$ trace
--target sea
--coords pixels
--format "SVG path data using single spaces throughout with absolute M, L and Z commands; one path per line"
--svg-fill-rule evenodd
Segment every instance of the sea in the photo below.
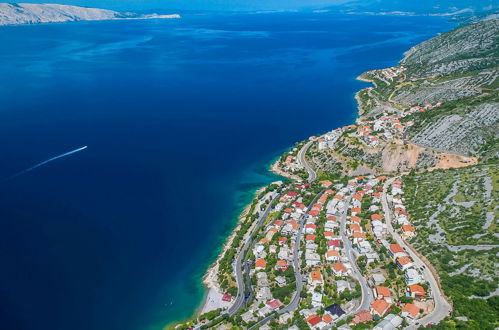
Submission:
M 357 116 L 354 92 L 369 85 L 354 79 L 365 70 L 395 66 L 409 47 L 456 26 L 446 18 L 341 14 L 329 12 L 188 13 L 175 20 L 117 20 L 0 27 L 0 328 L 49 330 L 110 329 L 131 330 L 156 329 L 191 316 L 201 303 L 205 294 L 201 279 L 237 221 L 237 217 L 259 187 L 281 178 L 267 171 L 272 161 L 296 142 L 353 122 Z M 86 146 L 80 151 L 57 157 Z

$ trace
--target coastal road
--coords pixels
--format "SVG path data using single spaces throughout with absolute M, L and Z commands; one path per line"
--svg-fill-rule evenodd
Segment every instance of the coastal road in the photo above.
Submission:
M 238 293 L 236 299 L 231 307 L 229 308 L 228 313 L 231 316 L 237 313 L 243 306 L 246 300 L 246 294 L 244 276 L 245 270 L 243 270 L 243 264 L 246 264 L 246 259 L 247 253 L 249 248 L 253 245 L 254 241 L 251 237 L 260 229 L 264 221 L 270 212 L 272 208 L 272 203 L 279 194 L 274 194 L 271 198 L 270 202 L 264 213 L 258 218 L 257 223 L 250 235 L 248 237 L 243 247 L 240 251 L 236 260 L 234 267 L 234 272 L 236 276 L 236 280 L 238 288 Z M 256 209 L 259 209 L 260 205 L 259 203 Z
M 361 287 L 362 296 L 360 306 L 354 311 L 356 312 L 364 310 L 369 310 L 371 302 L 373 301 L 373 296 L 371 292 L 370 286 L 368 285 L 367 281 L 361 273 L 356 263 L 356 258 L 353 254 L 353 248 L 350 239 L 346 235 L 346 220 L 348 208 L 351 200 L 351 196 L 345 200 L 345 206 L 343 212 L 340 216 L 340 234 L 344 245 L 344 249 L 347 257 L 349 261 L 352 266 L 353 273 L 353 277 L 358 281 Z
M 300 252 L 299 248 L 305 222 L 307 216 L 309 211 L 316 202 L 319 197 L 325 192 L 321 191 L 320 193 L 316 195 L 314 199 L 309 205 L 302 216 L 300 217 L 299 222 L 300 225 L 296 236 L 293 251 L 293 266 L 295 275 L 296 289 L 295 293 L 294 293 L 290 303 L 281 309 L 276 313 L 271 314 L 266 317 L 248 329 L 250 329 L 264 325 L 278 314 L 282 314 L 288 312 L 292 312 L 297 309 L 300 300 L 300 296 L 303 286 L 303 277 L 301 273 L 300 257 L 299 259 Z
M 306 152 L 315 141 L 316 140 L 312 140 L 308 142 L 299 150 L 297 157 L 299 164 L 304 167 L 308 173 L 308 182 L 310 183 L 314 181 L 315 181 L 316 177 L 317 177 L 315 172 L 307 162 L 305 158 Z
M 439 322 L 449 315 L 452 310 L 452 308 L 445 298 L 434 276 L 430 270 L 431 265 L 426 265 L 423 261 L 413 249 L 412 246 L 408 245 L 392 227 L 392 221 L 391 210 L 389 207 L 387 199 L 387 191 L 390 184 L 399 177 L 394 177 L 386 181 L 383 187 L 382 200 L 382 205 L 384 212 L 388 231 L 399 245 L 406 251 L 414 262 L 415 267 L 421 271 L 421 267 L 425 266 L 423 269 L 423 274 L 424 278 L 430 285 L 432 295 L 435 305 L 434 310 L 426 316 L 416 321 L 420 325 L 426 325 L 429 323 L 435 324 Z M 405 329 L 414 329 L 419 328 L 415 324 L 411 324 Z

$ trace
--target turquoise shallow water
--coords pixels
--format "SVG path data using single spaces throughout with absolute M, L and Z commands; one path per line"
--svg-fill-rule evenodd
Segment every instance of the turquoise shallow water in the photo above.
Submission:
M 354 79 L 365 70 L 394 65 L 408 47 L 453 27 L 442 18 L 290 13 L 232 14 L 186 15 L 182 20 L 119 21 L 8 27 L 0 28 L 0 56 L 0 130 L 1 150 L 0 174 L 5 178 L 59 154 L 87 145 L 87 149 L 49 163 L 0 185 L 0 255 L 3 267 L 0 276 L 0 329 L 156 329 L 167 323 L 190 316 L 203 300 L 201 277 L 214 259 L 245 204 L 249 202 L 255 189 L 276 179 L 266 171 L 268 163 L 294 142 L 354 121 L 355 113 L 354 92 L 366 85 Z

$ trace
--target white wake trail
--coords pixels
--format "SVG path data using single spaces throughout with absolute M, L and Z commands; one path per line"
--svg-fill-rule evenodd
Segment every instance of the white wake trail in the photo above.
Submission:
M 87 148 L 89 146 L 84 146 L 79 148 L 62 154 L 51 158 L 42 162 L 39 163 L 29 168 L 15 174 L 5 179 L 4 181 L 12 179 L 27 173 L 35 169 L 48 163 L 63 157 L 65 157 L 83 150 Z

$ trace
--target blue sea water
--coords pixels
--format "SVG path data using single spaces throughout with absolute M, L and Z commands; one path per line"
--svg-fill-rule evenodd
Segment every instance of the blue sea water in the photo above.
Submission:
M 180 20 L 115 21 L 0 27 L 0 180 L 47 159 L 88 144 L 87 149 L 49 163 L 19 177 L 0 183 L 0 329 L 158 329 L 167 323 L 190 316 L 203 299 L 202 276 L 256 188 L 277 179 L 267 172 L 268 163 L 294 142 L 354 121 L 356 112 L 353 94 L 365 85 L 354 78 L 363 71 L 395 65 L 407 48 L 454 26 L 440 17 L 343 15 L 328 13 L 213 14 L 187 15 Z

